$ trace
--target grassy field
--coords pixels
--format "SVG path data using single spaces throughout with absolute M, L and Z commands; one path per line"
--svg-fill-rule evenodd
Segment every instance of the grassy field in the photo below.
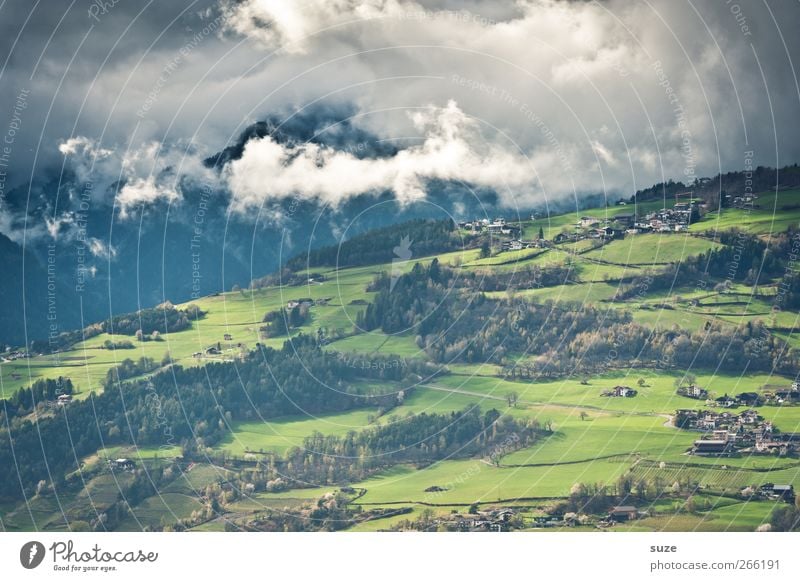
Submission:
M 195 497 L 178 493 L 164 493 L 146 499 L 141 503 L 132 509 L 132 514 L 120 523 L 118 530 L 134 532 L 166 525 L 174 524 L 181 519 L 189 518 L 193 511 L 202 509 L 203 504 Z
M 329 349 L 345 354 L 352 352 L 364 354 L 369 353 L 387 355 L 396 355 L 406 358 L 424 357 L 424 353 L 416 345 L 414 337 L 409 335 L 387 335 L 377 331 L 363 333 L 332 342 L 328 345 Z
M 247 452 L 274 452 L 282 454 L 292 447 L 301 446 L 304 438 L 317 431 L 326 435 L 342 436 L 351 431 L 357 431 L 369 425 L 370 419 L 375 417 L 376 410 L 364 409 L 337 414 L 328 414 L 313 418 L 303 416 L 259 422 L 236 422 L 231 432 L 219 448 L 237 456 L 242 456 Z
M 613 482 L 629 468 L 626 463 L 601 461 L 540 467 L 499 468 L 479 460 L 450 460 L 437 463 L 423 470 L 401 466 L 364 481 L 363 486 L 369 491 L 359 500 L 360 504 L 399 502 L 423 502 L 446 505 L 458 504 L 467 505 L 476 502 L 496 502 L 526 498 L 549 498 L 566 496 L 575 482 Z M 425 492 L 431 485 L 446 488 L 445 492 L 431 493 Z
M 623 265 L 652 266 L 678 262 L 692 256 L 705 252 L 720 245 L 707 239 L 679 233 L 668 233 L 664 234 L 646 234 L 630 235 L 621 240 L 615 240 L 599 248 L 582 255 L 587 258 Z
M 766 236 L 787 230 L 790 227 L 800 225 L 800 190 L 789 190 L 776 193 L 774 191 L 760 193 L 752 209 L 736 209 L 732 208 L 724 209 L 720 212 L 713 212 L 706 215 L 704 220 L 690 226 L 690 231 L 695 232 L 721 231 L 738 228 L 753 234 Z

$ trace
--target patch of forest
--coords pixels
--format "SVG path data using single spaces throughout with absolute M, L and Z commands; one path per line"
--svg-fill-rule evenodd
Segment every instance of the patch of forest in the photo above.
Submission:
M 54 413 L 32 422 L 21 416 L 21 411 L 29 411 L 34 400 L 37 412 L 43 412 L 58 389 L 57 381 L 37 383 L 32 397 L 27 391 L 0 402 L 0 425 L 11 429 L 0 429 L 0 466 L 18 466 L 18 471 L 0 471 L 0 496 L 19 500 L 35 489 L 39 481 L 54 479 L 56 487 L 67 472 L 75 469 L 80 459 L 102 447 L 114 445 L 172 446 L 181 445 L 188 450 L 207 450 L 230 432 L 232 421 L 276 418 L 288 415 L 339 412 L 357 408 L 372 407 L 385 411 L 400 403 L 396 389 L 385 393 L 364 393 L 356 383 L 371 380 L 403 385 L 408 394 L 419 379 L 442 371 L 436 364 L 411 359 L 403 366 L 381 365 L 382 358 L 376 355 L 369 360 L 377 364 L 356 364 L 352 358 L 343 359 L 334 352 L 326 352 L 311 337 L 299 336 L 285 343 L 281 350 L 260 346 L 241 361 L 186 368 L 176 365 L 149 378 L 121 383 L 125 369 L 150 365 L 150 361 L 130 362 L 111 373 L 101 394 L 93 393 L 85 400 L 53 407 Z

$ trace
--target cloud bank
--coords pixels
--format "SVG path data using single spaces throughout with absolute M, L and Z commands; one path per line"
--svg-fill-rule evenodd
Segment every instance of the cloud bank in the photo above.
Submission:
M 248 142 L 241 158 L 230 163 L 224 171 L 226 181 L 233 195 L 233 210 L 242 211 L 262 205 L 265 201 L 295 196 L 305 199 L 318 199 L 327 204 L 336 205 L 352 196 L 391 191 L 402 204 L 425 198 L 426 184 L 431 180 L 459 181 L 472 186 L 495 189 L 504 193 L 510 189 L 532 193 L 535 177 L 525 156 L 511 153 L 496 143 L 488 142 L 482 137 L 478 123 L 466 115 L 453 100 L 443 108 L 433 108 L 408 115 L 416 130 L 423 136 L 421 143 L 407 147 L 390 158 L 359 158 L 350 152 L 332 149 L 312 143 L 296 146 L 278 143 L 270 136 Z
M 307 0 L 300 2 L 262 0 L 155 3 L 133 0 L 115 5 L 98 24 L 76 9 L 65 12 L 7 3 L 0 7 L 0 47 L 10 59 L 0 74 L 0 99 L 11 104 L 21 88 L 31 92 L 14 149 L 14 179 L 19 184 L 65 161 L 83 181 L 124 180 L 125 186 L 105 201 L 119 204 L 123 218 L 140 205 L 182 201 L 181 176 L 203 171 L 199 156 L 182 151 L 215 152 L 231 144 L 248 124 L 280 113 L 288 117 L 316 108 L 345 105 L 356 112 L 350 121 L 382 142 L 391 141 L 401 152 L 378 160 L 313 144 L 287 145 L 266 137 L 247 144 L 243 157 L 224 169 L 220 186 L 229 189 L 234 210 L 240 213 L 271 199 L 294 197 L 336 203 L 353 195 L 390 189 L 404 202 L 421 198 L 432 179 L 458 180 L 468 187 L 496 187 L 503 205 L 522 205 L 603 192 L 615 197 L 666 179 L 685 180 L 741 168 L 750 151 L 757 165 L 779 166 L 800 160 L 800 144 L 794 128 L 800 115 L 800 87 L 792 64 L 800 61 L 800 37 L 789 32 L 800 13 L 797 2 L 781 1 L 738 5 L 736 14 L 729 3 L 684 3 L 671 0 L 586 2 L 519 0 L 487 3 L 470 0 Z

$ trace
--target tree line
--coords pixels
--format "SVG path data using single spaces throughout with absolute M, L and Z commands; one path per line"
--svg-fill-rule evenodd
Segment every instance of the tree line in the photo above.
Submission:
M 535 420 L 517 420 L 494 409 L 482 413 L 476 405 L 457 412 L 443 413 L 423 413 L 394 418 L 387 424 L 366 429 L 359 432 L 352 431 L 344 436 L 326 436 L 318 432 L 304 439 L 302 447 L 295 447 L 287 453 L 284 473 L 303 483 L 316 485 L 339 484 L 359 481 L 376 472 L 400 463 L 412 463 L 422 467 L 439 460 L 489 455 L 497 456 L 528 446 L 551 432 Z
M 380 329 L 387 333 L 407 332 L 416 335 L 416 343 L 434 361 L 444 364 L 458 362 L 503 364 L 510 356 L 526 355 L 537 376 L 555 376 L 578 372 L 601 371 L 609 367 L 638 364 L 666 368 L 718 368 L 727 372 L 762 371 L 793 374 L 800 361 L 798 352 L 774 334 L 759 320 L 747 322 L 739 327 L 712 323 L 700 330 L 649 328 L 635 322 L 629 312 L 619 309 L 602 309 L 586 304 L 556 304 L 548 301 L 540 305 L 512 298 L 489 299 L 483 293 L 470 288 L 452 269 L 441 267 L 435 260 L 428 266 L 416 265 L 410 272 L 398 278 L 391 289 L 383 276 L 375 280 L 375 287 L 380 289 L 375 299 L 357 319 L 357 325 L 364 330 Z
M 339 244 L 311 250 L 306 254 L 299 255 L 289 260 L 285 266 L 291 270 L 302 270 L 309 267 L 328 266 L 348 267 L 387 263 L 395 259 L 403 260 L 458 250 L 465 247 L 465 240 L 458 234 L 453 220 L 430 220 L 418 219 L 407 222 L 371 230 L 344 241 Z

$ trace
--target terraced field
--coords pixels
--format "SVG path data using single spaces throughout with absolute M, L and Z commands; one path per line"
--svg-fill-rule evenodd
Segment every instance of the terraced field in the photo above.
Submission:
M 586 258 L 627 266 L 658 266 L 681 261 L 688 257 L 697 255 L 720 245 L 707 239 L 679 233 L 666 233 L 664 234 L 645 234 L 631 235 L 622 240 L 614 240 L 600 248 L 590 251 L 582 256 Z
M 690 226 L 690 232 L 722 231 L 737 228 L 753 234 L 767 236 L 784 231 L 791 227 L 796 227 L 800 221 L 800 190 L 785 190 L 777 193 L 773 191 L 759 193 L 752 209 L 736 209 L 732 208 L 724 209 L 720 212 L 712 212 L 706 215 L 704 220 Z

